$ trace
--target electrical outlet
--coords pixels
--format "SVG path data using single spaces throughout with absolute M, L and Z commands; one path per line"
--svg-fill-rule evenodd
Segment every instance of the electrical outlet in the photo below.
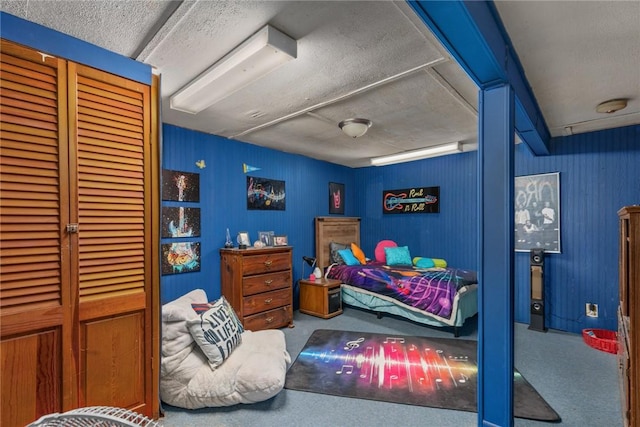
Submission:
M 586 316 L 596 318 L 598 317 L 598 305 L 596 304 L 590 303 L 586 303 Z

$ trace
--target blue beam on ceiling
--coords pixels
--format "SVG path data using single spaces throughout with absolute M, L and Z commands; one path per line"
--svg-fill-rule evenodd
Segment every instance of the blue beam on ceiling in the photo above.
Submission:
M 440 1 L 408 0 L 409 4 L 481 90 L 508 82 L 513 87 L 515 95 L 515 130 L 535 155 L 549 155 L 550 134 L 538 105 L 534 97 L 512 44 L 492 2 L 480 1 Z

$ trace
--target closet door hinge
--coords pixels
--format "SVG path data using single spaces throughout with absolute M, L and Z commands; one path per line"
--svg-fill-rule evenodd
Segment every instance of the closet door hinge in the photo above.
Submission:
M 71 224 L 67 224 L 66 229 L 68 233 L 77 233 L 78 231 L 78 224 L 76 223 L 69 223 Z

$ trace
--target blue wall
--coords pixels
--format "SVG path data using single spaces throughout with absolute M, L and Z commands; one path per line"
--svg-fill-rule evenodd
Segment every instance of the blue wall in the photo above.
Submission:
M 617 212 L 623 205 L 640 204 L 640 125 L 553 139 L 550 145 L 551 156 L 534 157 L 524 143 L 516 147 L 515 176 L 552 172 L 560 172 L 561 210 L 561 254 L 547 254 L 546 259 L 546 323 L 549 328 L 579 333 L 585 328 L 617 329 L 616 311 L 618 303 L 618 231 Z M 355 186 L 363 190 L 356 201 L 356 214 L 362 217 L 362 246 L 366 253 L 371 253 L 380 238 L 389 238 L 409 247 L 412 255 L 445 258 L 451 265 L 473 269 L 477 268 L 477 152 L 472 152 L 377 168 L 373 167 L 354 170 Z M 382 191 L 415 186 L 440 186 L 440 214 L 382 215 L 380 206 Z M 517 252 L 515 256 L 515 320 L 524 323 L 529 323 L 529 253 Z M 599 318 L 585 317 L 586 302 L 599 304 Z
M 561 254 L 549 254 L 545 258 L 547 323 L 551 328 L 579 333 L 583 328 L 601 328 L 617 330 L 616 311 L 619 303 L 618 266 L 619 237 L 617 212 L 621 207 L 640 203 L 640 125 L 551 139 L 550 156 L 533 157 L 524 145 L 519 146 L 516 154 L 515 175 L 525 175 L 550 172 L 560 172 Z M 516 253 L 516 321 L 529 322 L 528 253 Z M 585 306 L 587 302 L 599 304 L 599 318 L 590 318 L 585 316 Z
M 315 253 L 313 218 L 328 215 L 328 182 L 341 182 L 346 184 L 346 216 L 362 217 L 361 243 L 366 255 L 371 256 L 378 240 L 390 239 L 409 247 L 412 255 L 445 258 L 451 265 L 472 269 L 477 268 L 477 153 L 472 152 L 383 167 L 352 169 L 214 136 L 165 125 L 163 168 L 201 173 L 202 249 L 202 271 L 162 277 L 162 298 L 165 302 L 197 287 L 204 287 L 213 299 L 220 294 L 218 249 L 224 245 L 226 226 L 234 237 L 239 230 L 248 230 L 254 241 L 258 231 L 269 230 L 288 235 L 290 244 L 294 247 L 294 278 L 301 278 L 302 256 Z M 547 327 L 577 333 L 587 327 L 616 329 L 616 310 L 618 302 L 618 233 L 617 212 L 623 205 L 640 204 L 640 125 L 623 128 L 553 139 L 550 144 L 551 156 L 534 157 L 524 143 L 516 147 L 516 176 L 560 171 L 561 201 L 562 253 L 546 255 L 546 286 Z M 381 191 L 413 186 L 440 186 L 440 214 L 382 215 Z M 245 189 L 246 177 L 242 169 L 243 162 L 262 169 L 249 175 L 287 181 L 287 211 L 249 211 L 246 207 Z M 516 322 L 529 323 L 529 253 L 516 253 L 515 298 Z M 600 315 L 595 319 L 585 317 L 585 302 L 598 303 Z M 201 171 L 194 163 L 203 158 L 208 166 Z
M 201 237 L 187 240 L 201 242 L 201 271 L 161 276 L 162 303 L 166 303 L 193 289 L 204 288 L 210 299 L 220 297 L 220 268 L 219 249 L 224 246 L 227 227 L 234 242 L 238 231 L 248 231 L 252 242 L 256 240 L 258 231 L 273 231 L 277 234 L 287 235 L 289 244 L 293 247 L 293 265 L 295 282 L 302 276 L 302 256 L 313 256 L 315 252 L 315 234 L 314 217 L 319 216 L 329 216 L 329 182 L 345 183 L 345 216 L 355 216 L 355 190 L 353 184 L 352 169 L 295 155 L 164 124 L 163 129 L 163 151 L 162 168 L 200 174 L 200 203 L 181 203 L 186 207 L 199 207 L 201 211 Z M 248 210 L 246 195 L 246 176 L 251 176 L 286 181 L 286 211 Z M 243 163 L 261 170 L 244 174 Z M 198 160 L 205 160 L 206 167 L 201 169 L 196 166 Z M 163 206 L 179 206 L 178 202 L 163 202 Z M 310 273 L 309 265 L 305 265 L 305 275 Z M 297 288 L 293 299 L 297 308 Z M 175 240 L 163 239 L 165 243 Z
M 362 247 L 370 256 L 378 239 L 390 238 L 409 246 L 414 255 L 435 256 L 447 259 L 450 264 L 465 268 L 477 268 L 477 236 L 476 153 L 468 153 L 379 168 L 352 169 L 166 125 L 163 132 L 163 168 L 201 173 L 201 202 L 184 205 L 200 207 L 202 216 L 202 267 L 200 272 L 162 277 L 162 301 L 166 302 L 194 288 L 203 287 L 213 299 L 220 294 L 218 249 L 223 246 L 227 226 L 234 237 L 239 230 L 248 230 L 254 240 L 258 231 L 269 230 L 288 235 L 290 244 L 294 247 L 294 279 L 302 275 L 302 256 L 315 254 L 313 217 L 328 215 L 328 181 L 346 184 L 346 216 L 362 216 Z M 517 146 L 515 175 L 560 172 L 561 198 L 562 253 L 547 255 L 547 323 L 551 328 L 579 333 L 585 326 L 615 329 L 618 298 L 618 228 L 616 211 L 622 206 L 640 203 L 640 125 L 553 139 L 550 144 L 551 156 L 533 157 L 524 145 Z M 141 81 L 150 81 L 150 67 L 2 12 L 2 37 Z M 381 215 L 381 191 L 412 186 L 441 186 L 441 214 Z M 262 168 L 254 176 L 284 180 L 287 185 L 287 211 L 247 211 L 242 163 Z M 528 254 L 516 252 L 516 321 L 529 322 Z M 587 301 L 599 304 L 600 318 L 585 318 L 584 305 Z M 194 165 L 197 160 L 205 160 L 207 167 L 201 170 Z
M 473 269 L 477 268 L 477 222 L 475 218 L 477 213 L 477 156 L 476 151 L 395 165 L 354 169 L 355 184 L 359 191 L 359 196 L 355 202 L 357 214 L 362 217 L 361 232 L 361 245 L 366 254 L 372 254 L 378 241 L 384 239 L 390 239 L 402 246 L 407 245 L 412 256 L 443 258 L 451 265 L 462 268 Z M 440 214 L 382 214 L 382 191 L 387 190 L 433 186 L 440 186 Z

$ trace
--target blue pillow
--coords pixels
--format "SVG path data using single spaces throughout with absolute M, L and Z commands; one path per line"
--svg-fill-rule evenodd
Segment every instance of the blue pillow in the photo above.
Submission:
M 356 265 L 360 265 L 360 263 L 351 250 L 352 249 L 343 249 L 338 251 L 339 255 L 341 256 L 345 263 L 347 265 L 351 266 Z
M 404 265 L 413 266 L 412 261 L 409 250 L 407 246 L 400 247 L 385 247 L 386 264 L 391 266 L 396 265 Z

